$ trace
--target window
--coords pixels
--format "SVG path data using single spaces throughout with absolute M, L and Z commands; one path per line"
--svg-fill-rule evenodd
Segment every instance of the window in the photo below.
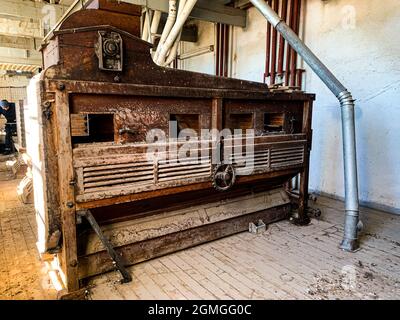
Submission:
M 282 133 L 284 130 L 284 113 L 264 113 L 264 131 L 270 133 Z
M 245 113 L 241 114 L 230 114 L 229 116 L 230 124 L 230 128 L 231 130 L 238 129 L 246 130 L 247 129 L 252 129 L 254 128 L 253 123 L 253 114 L 251 113 Z
M 72 143 L 82 143 L 105 142 L 114 142 L 114 114 L 71 114 L 71 129 Z

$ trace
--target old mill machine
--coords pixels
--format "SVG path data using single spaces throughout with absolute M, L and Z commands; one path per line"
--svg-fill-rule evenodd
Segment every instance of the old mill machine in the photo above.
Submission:
M 273 91 L 263 84 L 161 67 L 154 63 L 151 56 L 151 44 L 139 39 L 141 7 L 125 4 L 112 5 L 99 0 L 97 8 L 77 11 L 64 20 L 42 48 L 44 69 L 29 85 L 26 113 L 27 149 L 32 168 L 39 251 L 51 256 L 66 289 L 70 292 L 79 290 L 91 276 L 117 269 L 121 272 L 123 282 L 132 280 L 126 266 L 246 230 L 251 223 L 270 223 L 291 217 L 296 224 L 307 224 L 309 220 L 307 213 L 309 158 L 311 147 L 311 119 L 314 96 L 297 90 Z M 301 175 L 297 194 L 289 188 L 291 179 Z M 155 128 L 165 136 L 149 142 L 149 135 Z M 205 137 L 199 133 L 203 131 L 233 133 Z M 184 131 L 199 134 L 198 139 L 179 135 Z M 188 157 L 169 157 L 180 153 L 186 144 Z M 160 150 L 157 156 L 149 157 L 149 148 Z M 245 170 L 248 162 L 251 170 Z

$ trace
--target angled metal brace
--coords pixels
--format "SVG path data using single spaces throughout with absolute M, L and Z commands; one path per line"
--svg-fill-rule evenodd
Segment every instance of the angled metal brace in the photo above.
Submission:
M 118 269 L 121 274 L 123 278 L 120 283 L 126 283 L 132 281 L 132 277 L 125 267 L 121 257 L 115 250 L 110 242 L 104 235 L 101 229 L 92 214 L 89 210 L 88 210 L 78 212 L 79 215 L 85 217 L 95 232 L 106 249 L 112 260 L 114 265 Z

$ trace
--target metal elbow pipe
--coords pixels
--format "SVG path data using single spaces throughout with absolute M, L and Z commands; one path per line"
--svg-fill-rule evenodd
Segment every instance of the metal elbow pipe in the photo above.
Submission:
M 343 239 L 340 246 L 343 250 L 350 251 L 355 251 L 359 247 L 358 242 L 359 210 L 358 183 L 356 147 L 355 125 L 354 100 L 350 92 L 346 90 L 340 93 L 338 98 L 340 102 L 341 106 L 342 130 L 343 144 L 344 172 L 345 192 L 345 223 Z
M 343 250 L 350 251 L 354 251 L 358 249 L 357 234 L 358 234 L 359 214 L 358 182 L 357 173 L 356 146 L 354 108 L 354 100 L 346 88 L 293 31 L 264 0 L 249 0 L 278 31 L 319 77 L 339 100 L 341 107 L 343 146 L 344 172 L 345 188 L 345 219 L 344 236 L 340 246 Z

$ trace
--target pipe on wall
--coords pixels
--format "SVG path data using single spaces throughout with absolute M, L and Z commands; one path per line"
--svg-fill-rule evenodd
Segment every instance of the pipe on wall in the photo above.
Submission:
M 283 76 L 283 72 L 284 56 L 285 40 L 281 34 L 279 40 L 279 44 L 278 63 L 277 74 L 282 80 Z M 281 9 L 281 16 L 284 21 L 286 21 L 288 8 L 288 0 L 282 0 Z
M 291 53 L 292 54 L 290 67 L 289 76 L 290 80 L 289 82 L 290 86 L 294 87 L 296 84 L 296 76 L 297 58 L 297 54 L 296 50 L 292 50 Z M 299 34 L 300 20 L 300 13 L 301 1 L 299 0 L 295 0 L 294 2 L 294 6 L 293 11 L 294 9 L 293 24 L 293 31 L 297 34 Z
M 271 24 L 269 23 L 267 23 L 266 40 L 266 49 L 265 66 L 264 79 L 264 83 L 266 83 L 268 78 L 270 74 L 270 63 L 271 43 Z M 272 0 L 268 0 L 268 4 L 270 5 L 272 4 Z
M 272 43 L 271 54 L 270 73 L 270 84 L 272 85 L 276 83 L 276 72 L 277 48 L 277 44 L 278 34 L 276 29 L 274 28 L 272 31 Z M 275 0 L 273 6 L 275 12 L 278 12 L 279 8 L 279 5 L 278 0 Z
M 356 147 L 354 104 L 354 100 L 351 94 L 346 88 L 320 60 L 301 40 L 296 34 L 276 13 L 264 0 L 249 0 L 278 31 L 319 77 L 338 99 L 341 106 L 343 146 L 344 168 L 345 192 L 345 220 L 344 235 L 340 247 L 344 250 L 353 252 L 358 249 L 358 236 L 359 214 L 358 183 L 357 170 Z
M 289 43 L 287 43 L 286 50 L 286 57 L 285 72 L 286 70 L 285 79 L 285 85 L 288 86 L 289 86 L 290 82 L 290 71 L 292 52 L 293 50 Z M 290 4 L 289 17 L 288 23 L 291 28 L 294 28 L 294 23 L 293 25 L 294 17 L 294 1 L 296 0 L 290 0 Z

